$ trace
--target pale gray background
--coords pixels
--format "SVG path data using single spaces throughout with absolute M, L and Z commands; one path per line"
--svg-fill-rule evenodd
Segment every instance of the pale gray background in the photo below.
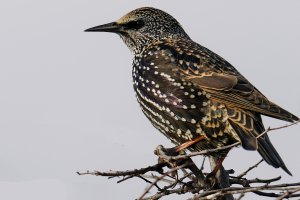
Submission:
M 9 0 L 1 2 L 0 9 L 0 135 L 0 199 L 11 200 L 25 199 L 36 200 L 66 200 L 133 199 L 139 196 L 147 185 L 139 180 L 133 180 L 117 185 L 115 180 L 91 176 L 76 176 L 75 171 L 95 170 L 126 169 L 145 166 L 157 162 L 152 150 L 159 144 L 172 145 L 151 126 L 140 110 L 134 96 L 131 83 L 131 62 L 132 56 L 127 48 L 116 35 L 105 33 L 84 33 L 84 29 L 115 20 L 132 9 L 144 6 L 153 6 L 164 10 L 176 17 L 192 38 L 196 41 L 221 55 L 229 61 L 268 97 L 300 117 L 299 69 L 300 65 L 300 1 L 242 1 L 237 0 L 217 1 L 136 1 L 56 0 L 47 1 L 31 0 Z M 264 164 L 250 174 L 250 177 L 268 178 L 281 175 L 284 181 L 293 182 L 300 180 L 299 146 L 300 134 L 300 125 L 270 133 L 272 141 L 294 176 L 290 177 L 283 172 Z M 240 172 L 260 159 L 258 153 L 245 151 L 240 148 L 232 151 L 224 163 L 226 168 L 233 168 Z M 275 127 L 287 123 L 265 117 L 265 125 Z

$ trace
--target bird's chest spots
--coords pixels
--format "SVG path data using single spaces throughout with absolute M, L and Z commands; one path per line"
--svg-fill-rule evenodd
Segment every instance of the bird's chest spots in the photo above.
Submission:
M 153 101 L 162 106 L 168 107 L 172 107 L 172 109 L 180 109 L 187 110 L 200 108 L 206 105 L 208 101 L 208 97 L 205 92 L 195 86 L 190 82 L 185 81 L 177 74 L 172 71 L 167 71 L 156 66 L 152 63 L 148 66 L 143 65 L 138 62 L 134 62 L 133 65 L 133 72 L 132 70 L 134 88 L 136 92 L 145 97 Z
M 132 70 L 134 90 L 135 90 L 137 99 L 144 113 L 156 128 L 170 137 L 179 137 L 188 140 L 192 139 L 196 133 L 198 126 L 197 124 L 203 119 L 203 113 L 201 113 L 201 109 L 209 104 L 209 99 L 205 92 L 200 89 L 195 87 L 192 83 L 186 82 L 174 73 L 169 72 L 164 69 L 161 69 L 154 64 L 150 63 L 149 65 L 141 65 L 139 61 L 134 61 Z

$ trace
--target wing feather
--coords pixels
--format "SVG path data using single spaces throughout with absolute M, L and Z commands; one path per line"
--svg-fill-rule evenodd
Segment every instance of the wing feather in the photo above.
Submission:
M 267 116 L 291 122 L 297 121 L 300 119 L 269 100 L 245 78 L 229 63 L 218 55 L 196 43 L 188 43 L 180 41 L 175 41 L 169 39 L 160 44 L 156 44 L 159 48 L 159 52 L 163 52 L 161 55 L 153 53 L 152 56 L 147 57 L 152 60 L 159 59 L 161 64 L 166 69 L 173 68 L 174 71 L 178 71 L 178 72 L 184 81 L 192 83 L 208 93 L 213 100 L 217 101 L 233 108 L 243 109 L 259 113 Z M 153 50 L 157 52 L 157 48 Z
M 160 47 L 167 49 L 166 51 L 169 56 L 173 56 L 172 63 L 168 63 L 175 66 L 183 75 L 183 79 L 190 82 L 204 90 L 211 95 L 213 99 L 230 106 L 260 113 L 261 114 L 291 122 L 297 121 L 300 119 L 269 100 L 259 91 L 228 62 L 216 54 L 201 45 L 194 43 L 183 43 L 179 41 L 176 42 L 172 41 L 167 42 Z

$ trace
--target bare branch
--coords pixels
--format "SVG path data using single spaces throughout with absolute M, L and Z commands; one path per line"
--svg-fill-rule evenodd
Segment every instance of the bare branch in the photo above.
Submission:
M 182 188 L 179 188 L 171 190 L 167 190 L 161 191 L 157 193 L 154 195 L 144 198 L 142 199 L 145 200 L 156 200 L 168 195 L 175 194 L 183 194 L 187 192 L 188 192 L 188 188 L 180 187 Z
M 249 180 L 244 178 L 234 177 L 231 176 L 230 179 L 231 186 L 233 184 L 238 184 L 243 186 L 247 186 L 247 187 L 251 185 L 249 184 L 258 183 L 265 183 L 269 184 L 277 181 L 281 179 L 281 176 L 275 177 L 276 178 L 266 179 L 258 179 L 260 178 L 251 179 Z
M 284 194 L 276 199 L 277 200 L 282 200 L 282 199 L 291 197 L 292 195 L 293 194 L 299 191 L 300 191 L 300 188 L 298 188 L 291 190 L 287 190 Z M 300 197 L 300 194 L 299 195 Z
M 237 176 L 237 178 L 241 178 L 246 175 L 247 175 L 247 173 L 257 167 L 258 167 L 259 164 L 263 162 L 263 160 L 262 158 L 259 162 L 254 165 L 250 167 L 244 172 Z
M 282 126 L 274 128 L 268 127 L 268 129 L 267 129 L 259 135 L 255 138 L 259 138 L 265 134 L 271 131 L 276 130 L 277 130 L 289 127 L 299 123 L 300 121 L 296 121 L 294 122 L 293 122 L 289 124 Z
M 281 184 L 273 185 L 266 184 L 261 186 L 253 187 L 242 188 L 236 187 L 227 188 L 215 190 L 206 191 L 198 195 L 197 195 L 192 199 L 190 200 L 204 200 L 213 199 L 219 196 L 227 194 L 238 194 L 251 192 L 263 190 L 277 190 L 281 191 L 286 190 L 294 190 L 297 192 L 295 189 L 294 186 L 300 186 L 300 182 L 296 182 L 298 183 L 285 184 Z M 299 189 L 300 187 L 298 187 L 297 189 Z
M 166 172 L 161 176 L 156 178 L 156 180 L 149 185 L 145 190 L 142 195 L 138 198 L 138 200 L 142 200 L 144 196 L 148 193 L 155 184 L 168 175 L 178 170 L 179 169 L 186 167 L 189 164 L 187 163 L 182 164 L 184 165 L 178 166 Z
M 144 174 L 150 171 L 162 171 L 162 168 L 166 166 L 168 164 L 166 163 L 159 163 L 157 164 L 143 168 L 131 170 L 121 171 L 116 171 L 102 172 L 98 171 L 90 172 L 91 171 L 83 172 L 84 173 L 77 172 L 78 175 L 87 175 L 104 176 L 112 177 L 121 176 L 126 176 L 135 175 Z
M 277 130 L 280 129 L 285 128 L 298 124 L 300 121 L 300 120 L 293 122 L 289 124 L 279 127 L 271 128 L 269 128 L 269 131 Z

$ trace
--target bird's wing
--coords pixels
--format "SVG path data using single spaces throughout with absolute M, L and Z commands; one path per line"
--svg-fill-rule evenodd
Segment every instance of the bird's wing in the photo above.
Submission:
M 177 41 L 176 43 L 168 42 L 158 45 L 160 53 L 155 56 L 158 58 L 167 56 L 173 58 L 168 62 L 167 60 L 162 64 L 167 65 L 172 65 L 173 67 L 178 69 L 181 74 L 182 79 L 187 82 L 190 82 L 204 90 L 210 95 L 212 99 L 232 108 L 238 108 L 256 112 L 265 115 L 287 121 L 291 122 L 299 120 L 297 117 L 270 101 L 260 92 L 229 63 L 216 54 L 205 48 L 193 42 L 189 43 Z

